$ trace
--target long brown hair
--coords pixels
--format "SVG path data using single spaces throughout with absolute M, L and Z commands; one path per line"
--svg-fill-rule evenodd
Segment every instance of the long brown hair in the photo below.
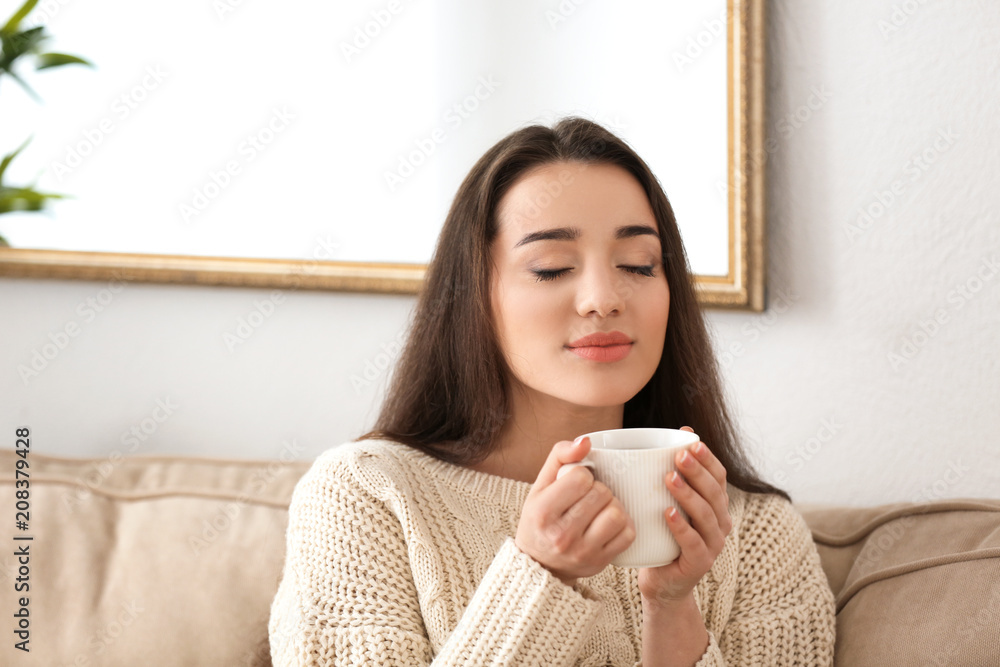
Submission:
M 381 438 L 409 445 L 441 460 L 461 465 L 481 462 L 496 448 L 496 437 L 510 414 L 506 380 L 510 373 L 499 344 L 492 317 L 490 287 L 490 248 L 498 230 L 496 215 L 499 202 L 515 182 L 530 169 L 558 161 L 617 165 L 632 174 L 644 189 L 657 221 L 670 297 L 668 324 L 661 361 L 650 381 L 624 405 L 623 428 L 691 426 L 727 469 L 727 481 L 746 491 L 787 494 L 762 480 L 748 461 L 726 407 L 714 354 L 692 283 L 686 254 L 670 203 L 649 167 L 626 143 L 600 125 L 581 118 L 565 118 L 551 128 L 535 125 L 515 131 L 488 150 L 476 163 L 459 188 L 446 219 L 418 301 L 410 330 L 374 429 L 358 439 Z

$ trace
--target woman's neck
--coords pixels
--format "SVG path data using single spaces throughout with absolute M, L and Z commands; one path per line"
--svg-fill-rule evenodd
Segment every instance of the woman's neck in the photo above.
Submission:
M 548 396 L 533 396 L 521 391 L 511 391 L 511 414 L 498 435 L 496 450 L 480 464 L 468 466 L 473 469 L 529 483 L 534 483 L 555 442 L 572 439 L 589 432 L 622 427 L 624 406 L 594 407 L 573 405 Z

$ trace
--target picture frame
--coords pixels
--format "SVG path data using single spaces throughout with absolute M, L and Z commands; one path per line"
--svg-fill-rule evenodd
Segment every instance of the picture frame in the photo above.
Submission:
M 766 222 L 764 168 L 768 152 L 765 143 L 765 57 L 763 0 L 726 0 L 727 95 L 728 99 L 728 247 L 728 270 L 725 275 L 693 275 L 699 301 L 706 307 L 758 311 L 765 309 Z M 101 281 L 114 280 L 160 283 L 405 294 L 419 293 L 426 265 L 414 263 L 232 257 L 16 248 L 0 248 L 0 276 Z

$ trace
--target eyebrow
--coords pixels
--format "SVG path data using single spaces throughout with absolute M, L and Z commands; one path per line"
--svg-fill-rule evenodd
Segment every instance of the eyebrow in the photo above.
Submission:
M 569 228 L 563 227 L 533 232 L 525 236 L 515 244 L 514 249 L 536 241 L 551 240 L 573 241 L 582 234 L 579 228 Z M 646 235 L 650 235 L 659 238 L 657 230 L 646 225 L 628 225 L 616 228 L 615 239 L 621 240 Z

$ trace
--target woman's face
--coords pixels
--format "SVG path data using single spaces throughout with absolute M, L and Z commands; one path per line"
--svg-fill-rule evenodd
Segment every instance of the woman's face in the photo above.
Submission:
M 662 263 L 662 250 L 655 218 L 641 185 L 625 170 L 614 165 L 559 162 L 535 168 L 521 177 L 504 196 L 498 205 L 498 234 L 491 247 L 493 264 L 491 283 L 493 316 L 515 388 L 525 390 L 534 404 L 552 398 L 579 406 L 602 407 L 623 405 L 651 379 L 662 354 L 669 309 L 669 291 Z M 581 340 L 594 334 L 612 334 L 603 340 Z

